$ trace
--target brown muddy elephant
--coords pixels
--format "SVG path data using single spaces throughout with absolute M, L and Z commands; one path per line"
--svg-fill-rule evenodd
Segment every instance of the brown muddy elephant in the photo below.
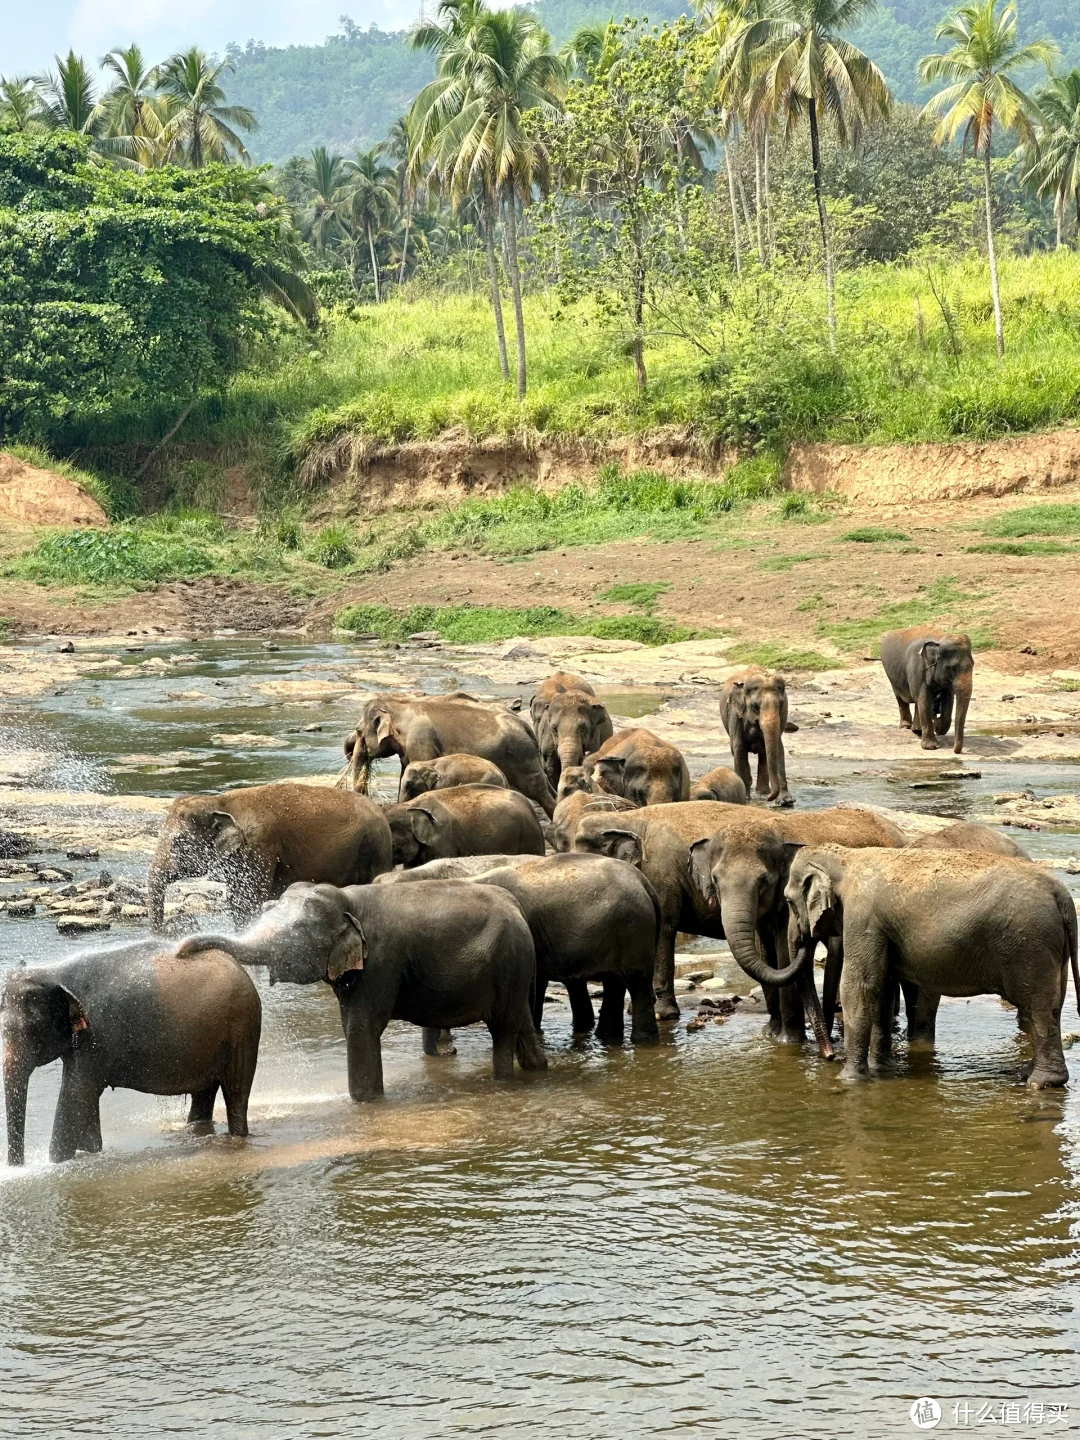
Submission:
M 510 786 L 538 804 L 550 818 L 554 810 L 555 796 L 547 781 L 535 737 L 526 721 L 502 706 L 487 705 L 461 693 L 435 697 L 386 692 L 369 699 L 352 734 L 345 741 L 348 784 L 363 793 L 367 791 L 372 763 L 379 758 L 398 755 L 402 772 L 415 761 L 428 761 L 452 754 L 471 754 L 491 762 L 504 774 Z
M 557 803 L 552 822 L 551 844 L 557 853 L 564 853 L 572 850 L 577 827 L 583 815 L 637 809 L 633 802 L 619 796 L 597 794 L 590 791 L 573 791 Z
M 1070 894 L 1057 878 L 1028 862 L 985 853 L 871 849 L 846 851 L 829 846 L 805 848 L 794 858 L 785 890 L 789 906 L 789 948 L 793 954 L 811 956 L 817 940 L 840 935 L 845 956 L 841 993 L 845 1022 L 845 1064 L 841 1078 L 854 1081 L 868 1074 L 871 1046 L 878 1065 L 887 1062 L 891 1051 L 896 982 L 906 982 L 937 994 L 960 996 L 997 994 L 1017 1008 L 1019 1026 L 1033 1041 L 1034 1061 L 1023 1076 L 1031 1088 L 1063 1086 L 1068 1078 L 1059 1028 L 1070 965 L 1080 1009 L 1076 910 Z
M 226 883 L 229 908 L 237 924 L 244 924 L 270 899 L 298 880 L 344 885 L 365 884 L 392 867 L 390 829 L 379 807 L 365 796 L 331 788 L 288 782 L 280 782 L 208 795 L 178 797 L 169 808 L 149 870 L 148 889 L 151 928 L 159 930 L 163 924 L 165 888 L 177 879 L 205 876 Z
M 52 965 L 10 971 L 0 1007 L 4 1041 L 4 1080 L 9 1166 L 24 1164 L 27 1091 L 33 1070 L 61 1059 L 63 1071 L 49 1151 L 52 1162 L 68 1160 L 80 1150 L 97 1154 L 102 1148 L 99 1103 L 104 1089 L 121 1087 L 158 1095 L 192 1095 L 188 1123 L 205 1132 L 213 1129 L 214 1103 L 219 1086 L 224 1094 L 230 1135 L 247 1136 L 247 1105 L 257 1063 L 261 1025 L 261 1003 L 250 977 L 225 953 L 212 946 L 193 959 L 177 959 L 176 946 L 146 940 L 79 955 Z
M 718 766 L 691 782 L 689 800 L 717 800 L 725 803 L 740 804 L 748 804 L 748 790 L 741 778 L 730 767 Z
M 955 714 L 954 754 L 963 751 L 965 723 L 972 692 L 974 662 L 970 640 L 966 634 L 944 634 L 940 627 L 923 625 L 888 632 L 881 637 L 880 650 L 882 664 L 893 690 L 900 714 L 900 725 L 921 737 L 921 748 L 931 750 L 939 748 L 936 737 L 947 734 Z
M 398 801 L 404 803 L 431 791 L 472 784 L 478 784 L 507 789 L 508 782 L 500 769 L 491 762 L 470 754 L 451 754 L 427 761 L 414 761 L 402 771 L 399 784 Z
M 775 805 L 787 807 L 795 803 L 788 790 L 783 734 L 799 728 L 789 721 L 786 682 L 782 675 L 751 665 L 733 673 L 722 685 L 719 705 L 722 723 L 728 736 L 735 769 L 749 796 L 751 785 L 749 756 L 757 755 L 756 793 Z
M 936 850 L 965 850 L 992 853 L 1023 859 L 1030 859 L 1028 853 L 1008 836 L 990 826 L 973 822 L 958 822 L 933 832 L 921 835 L 910 843 L 908 848 Z
M 615 794 L 631 801 L 639 807 L 688 801 L 690 785 L 689 774 L 684 757 L 676 747 L 643 727 L 618 731 L 585 760 L 584 767 L 593 788 L 602 793 Z
M 472 855 L 525 853 L 542 856 L 546 851 L 543 833 L 532 804 L 516 791 L 484 785 L 467 785 L 429 792 L 408 803 L 388 806 L 384 813 L 391 832 L 394 863 L 410 868 L 435 860 Z
M 546 774 L 551 785 L 557 788 L 563 768 L 580 766 L 587 755 L 599 749 L 613 734 L 612 722 L 605 706 L 596 698 L 591 686 L 582 679 L 567 672 L 557 672 L 544 682 L 533 697 L 531 711 Z

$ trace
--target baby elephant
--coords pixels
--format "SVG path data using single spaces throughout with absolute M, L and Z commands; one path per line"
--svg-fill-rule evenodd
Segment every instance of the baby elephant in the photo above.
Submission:
M 4 1079 L 9 1165 L 23 1165 L 28 1082 L 34 1070 L 59 1058 L 64 1064 L 50 1147 L 51 1161 L 70 1160 L 79 1149 L 97 1153 L 102 1147 L 98 1100 L 106 1087 L 122 1087 L 159 1095 L 191 1094 L 189 1124 L 211 1128 L 217 1089 L 224 1093 L 230 1135 L 247 1136 L 247 1105 L 257 1063 L 262 1007 L 252 980 L 231 957 L 214 946 L 191 958 L 178 958 L 176 947 L 146 940 L 121 948 L 80 955 L 48 967 L 15 970 L 9 974 L 0 1008 L 4 1042 Z
M 571 851 L 579 823 L 584 815 L 632 810 L 638 808 L 631 801 L 615 795 L 596 794 L 591 792 L 576 791 L 571 793 L 558 803 L 552 821 L 551 840 L 554 851 L 561 853 Z
M 931 626 L 917 626 L 889 632 L 882 636 L 880 647 L 881 660 L 899 708 L 901 726 L 921 736 L 921 748 L 931 750 L 939 748 L 936 737 L 947 733 L 952 723 L 954 699 L 956 710 L 954 753 L 962 753 L 964 743 L 964 728 L 971 697 L 974 664 L 970 639 L 966 634 L 946 635 Z
M 406 802 L 428 792 L 465 785 L 479 784 L 505 789 L 510 788 L 503 772 L 491 761 L 468 754 L 452 754 L 425 761 L 415 761 L 406 766 L 400 777 L 398 803 Z
M 990 826 L 973 822 L 957 822 L 934 832 L 921 835 L 909 844 L 911 849 L 979 851 L 1030 860 L 1028 853 L 1009 837 Z
M 383 1093 L 381 1035 L 392 1018 L 436 1030 L 484 1021 L 493 1039 L 493 1078 L 510 1081 L 516 1052 L 522 1068 L 545 1069 L 547 1064 L 529 1013 L 529 994 L 536 964 L 531 934 L 516 903 L 501 890 L 450 880 L 404 885 L 358 886 L 294 885 L 241 936 L 193 936 L 179 947 L 178 954 L 195 955 L 206 949 L 224 949 L 244 964 L 267 966 L 272 980 L 302 984 L 328 980 L 337 994 L 346 1041 L 349 1093 L 354 1100 L 367 1101 Z
M 384 812 L 392 834 L 394 863 L 412 867 L 434 860 L 458 856 L 503 853 L 545 854 L 544 834 L 531 803 L 516 791 L 474 784 L 430 792 L 411 802 L 389 806 Z
M 938 995 L 997 994 L 1017 1008 L 1019 1025 L 1031 1037 L 1035 1059 L 1026 1076 L 1030 1088 L 1061 1086 L 1068 1081 L 1059 1027 L 1070 962 L 1080 1004 L 1076 910 L 1068 891 L 1057 879 L 1029 862 L 987 854 L 899 849 L 844 850 L 827 846 L 803 849 L 793 861 L 785 891 L 789 906 L 789 948 L 794 956 L 813 950 L 816 940 L 842 935 L 844 961 L 840 992 L 845 1021 L 846 1061 L 842 1078 L 856 1079 L 868 1073 L 868 1056 L 873 1040 L 876 1060 L 885 1061 L 890 1053 L 896 982 L 909 982 Z
M 593 788 L 603 793 L 614 794 L 629 800 L 637 807 L 686 801 L 689 797 L 689 773 L 683 756 L 677 748 L 645 728 L 634 728 L 617 732 L 584 760 L 584 768 Z
M 730 767 L 718 766 L 691 782 L 689 800 L 712 800 L 734 804 L 748 804 L 748 790 L 742 779 Z

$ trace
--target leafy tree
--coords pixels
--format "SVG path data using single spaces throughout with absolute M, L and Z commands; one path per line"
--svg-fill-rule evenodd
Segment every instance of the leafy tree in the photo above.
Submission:
M 345 169 L 351 180 L 348 204 L 352 221 L 361 228 L 367 242 L 377 304 L 381 299 L 380 273 L 376 251 L 376 239 L 394 217 L 394 196 L 391 187 L 394 177 L 393 169 L 380 161 L 381 147 L 376 147 L 345 163 Z
M 38 96 L 33 79 L 27 77 L 0 77 L 0 128 L 21 131 L 44 129 L 44 125 L 40 115 Z
M 1080 69 L 1074 69 L 1066 74 L 1055 76 L 1035 97 L 1041 118 L 1039 123 L 1034 150 L 1029 146 L 1024 181 L 1033 185 L 1040 196 L 1053 195 L 1057 219 L 1058 245 L 1062 243 L 1062 225 L 1069 208 L 1075 211 L 1078 244 L 1080 244 Z
M 962 133 L 983 163 L 987 245 L 998 355 L 1004 357 L 1005 348 L 994 230 L 991 148 L 995 127 L 1016 132 L 1024 143 L 1034 144 L 1038 112 L 1035 103 L 1019 86 L 1012 76 L 1040 62 L 1049 68 L 1058 52 L 1051 43 L 1040 40 L 1022 46 L 1018 38 L 1015 6 L 1010 2 L 999 13 L 997 0 L 974 0 L 938 26 L 936 38 L 951 41 L 951 50 L 925 57 L 919 62 L 919 75 L 925 82 L 946 81 L 946 86 L 928 102 L 924 113 L 940 117 L 936 132 L 939 142 L 952 142 Z
M 247 107 L 226 104 L 226 95 L 220 83 L 221 77 L 235 68 L 231 60 L 215 62 L 196 46 L 173 56 L 156 69 L 155 78 L 158 90 L 169 106 L 170 116 L 162 137 L 168 158 L 181 158 L 194 169 L 235 158 L 246 161 L 250 157 L 237 131 L 254 132 L 259 122 Z

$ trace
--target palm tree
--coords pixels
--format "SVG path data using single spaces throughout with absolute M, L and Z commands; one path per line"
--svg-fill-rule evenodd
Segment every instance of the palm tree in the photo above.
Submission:
M 0 77 L 0 120 L 7 128 L 19 131 L 30 131 L 42 128 L 44 123 L 41 119 L 38 94 L 33 80 L 28 77 Z
M 113 74 L 114 80 L 99 103 L 106 134 L 110 139 L 127 143 L 128 152 L 137 157 L 144 167 L 160 160 L 162 153 L 160 142 L 168 116 L 168 103 L 156 93 L 153 68 L 145 65 L 140 46 L 133 44 L 125 49 L 114 49 L 103 58 L 102 67 Z
M 926 83 L 942 80 L 949 82 L 924 108 L 924 114 L 940 117 L 934 137 L 941 143 L 952 142 L 961 132 L 983 162 L 988 254 L 998 355 L 1003 358 L 1005 348 L 994 232 L 991 147 L 995 126 L 1016 132 L 1023 143 L 1034 145 L 1038 112 L 1035 103 L 1017 84 L 1011 75 L 1040 63 L 1050 67 L 1057 54 L 1056 46 L 1041 40 L 1022 46 L 1018 42 L 1016 8 L 1011 2 L 998 14 L 998 0 L 974 0 L 938 26 L 935 37 L 953 42 L 949 51 L 924 57 L 918 64 L 918 76 Z
M 1070 206 L 1074 208 L 1077 227 L 1077 240 L 1080 245 L 1080 69 L 1074 69 L 1066 74 L 1053 77 L 1035 97 L 1041 116 L 1035 151 L 1028 150 L 1028 167 L 1023 177 L 1025 183 L 1033 184 L 1040 197 L 1053 193 L 1060 247 L 1064 218 Z
M 394 218 L 394 194 L 389 187 L 395 179 L 393 169 L 381 162 L 382 146 L 377 146 L 366 152 L 359 152 L 355 160 L 345 162 L 345 169 L 350 178 L 349 209 L 352 218 L 363 230 L 368 246 L 377 304 L 381 301 L 380 276 L 374 240 Z
M 559 53 L 568 78 L 590 82 L 598 75 L 607 73 L 619 58 L 620 50 L 617 33 L 613 21 L 581 25 Z
M 459 199 L 481 185 L 485 194 L 490 218 L 495 205 L 501 205 L 516 325 L 519 398 L 527 392 L 527 371 L 520 266 L 517 237 L 517 203 L 528 204 L 536 187 L 543 189 L 548 178 L 548 153 L 523 122 L 524 115 L 534 110 L 551 119 L 561 110 L 560 92 L 565 78 L 564 65 L 550 50 L 550 38 L 530 13 L 519 9 L 493 11 L 476 2 L 468 32 L 452 35 L 440 53 L 438 77 L 420 94 L 415 105 L 418 143 L 429 146 L 447 180 L 451 195 Z
M 718 61 L 721 72 L 730 74 L 734 82 L 753 89 L 752 109 L 755 115 L 783 117 L 789 136 L 805 114 L 809 126 L 814 189 L 825 264 L 830 345 L 835 346 L 837 329 L 833 262 L 823 184 L 820 134 L 823 118 L 831 119 L 841 144 L 854 143 L 871 113 L 887 114 L 893 100 L 883 73 L 863 52 L 839 35 L 872 9 L 876 0 L 775 0 L 766 14 L 745 21 L 723 48 Z
M 155 69 L 154 78 L 160 94 L 170 105 L 170 118 L 164 129 L 162 139 L 169 154 L 183 157 L 192 168 L 198 169 L 209 163 L 226 162 L 236 158 L 246 162 L 250 158 L 236 128 L 250 133 L 257 129 L 257 120 L 250 108 L 226 105 L 226 95 L 220 84 L 221 77 L 235 68 L 231 60 L 214 61 L 196 46 L 176 54 Z
M 413 205 L 416 197 L 417 183 L 411 172 L 413 145 L 408 116 L 401 116 L 393 123 L 381 148 L 383 153 L 397 162 L 395 169 L 396 197 L 398 212 L 405 217 L 403 240 L 401 248 L 398 284 L 403 284 L 407 265 Z
M 343 223 L 342 213 L 348 202 L 349 194 L 345 179 L 345 160 L 343 156 L 329 152 L 324 145 L 312 150 L 310 160 L 304 163 L 303 177 L 313 195 L 304 218 L 304 226 L 308 237 L 318 253 L 325 254 L 331 241 L 341 235 Z
M 46 72 L 35 80 L 39 101 L 41 121 L 50 129 L 68 130 L 94 137 L 102 127 L 102 116 L 97 103 L 96 87 L 86 62 L 71 49 L 66 59 L 56 56 L 56 72 Z

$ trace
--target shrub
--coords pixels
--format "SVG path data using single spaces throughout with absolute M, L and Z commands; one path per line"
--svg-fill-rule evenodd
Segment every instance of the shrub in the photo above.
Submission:
M 5 572 L 45 584 L 56 583 L 122 585 L 140 588 L 167 580 L 211 573 L 216 567 L 213 558 L 203 549 L 182 538 L 153 538 L 128 527 L 112 530 L 79 530 L 55 534 L 42 540 L 26 555 L 19 558 Z
M 352 533 L 348 528 L 340 525 L 330 525 L 322 529 L 313 540 L 309 550 L 309 555 L 312 560 L 328 569 L 342 569 L 352 564 L 355 558 Z

